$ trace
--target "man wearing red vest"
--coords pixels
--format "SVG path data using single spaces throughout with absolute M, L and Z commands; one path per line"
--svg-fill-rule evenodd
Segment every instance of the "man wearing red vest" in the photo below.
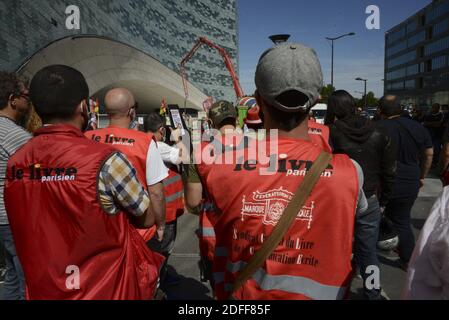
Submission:
M 30 97 L 45 126 L 36 131 L 33 138 L 9 159 L 5 192 L 5 202 L 18 255 L 24 270 L 29 299 L 153 299 L 157 285 L 159 269 L 164 257 L 150 251 L 132 224 L 141 227 L 149 227 L 154 224 L 154 215 L 148 194 L 138 180 L 135 170 L 124 155 L 110 146 L 96 143 L 86 138 L 81 131 L 88 125 L 87 103 L 89 95 L 88 85 L 80 72 L 67 66 L 56 65 L 46 67 L 35 74 L 30 87 Z
M 214 227 L 216 216 L 214 204 L 208 193 L 206 188 L 203 188 L 200 177 L 196 173 L 196 168 L 190 165 L 187 190 L 188 197 L 186 201 L 191 213 L 198 213 L 200 225 L 198 232 L 203 280 L 209 280 L 212 289 L 214 290 L 215 284 L 212 271 L 212 267 L 215 256 L 215 251 L 216 239 Z M 228 133 L 234 133 L 236 129 L 237 115 L 236 109 L 233 104 L 227 101 L 218 101 L 212 105 L 208 113 L 212 126 L 212 131 L 218 133 L 212 138 L 215 139 Z M 210 137 L 206 134 L 203 139 L 210 141 Z M 201 142 L 205 145 L 205 140 Z M 201 209 L 197 207 L 201 205 Z
M 126 155 L 137 172 L 137 176 L 140 182 L 148 191 L 150 198 L 152 207 L 155 213 L 156 225 L 156 235 L 159 241 L 162 240 L 165 227 L 165 201 L 162 180 L 168 176 L 167 170 L 163 163 L 155 141 L 152 136 L 140 131 L 130 128 L 135 119 L 136 105 L 135 99 L 130 91 L 124 88 L 115 88 L 106 93 L 105 100 L 105 108 L 108 115 L 110 123 L 108 127 L 101 129 L 86 132 L 85 136 L 94 141 L 109 145 Z M 149 241 L 155 235 L 155 228 L 144 230 L 139 230 L 145 241 Z
M 232 289 L 237 276 L 269 236 L 303 179 L 322 149 L 311 142 L 308 132 L 307 117 L 309 111 L 318 100 L 322 84 L 321 66 L 314 51 L 300 44 L 284 43 L 271 48 L 262 55 L 256 70 L 256 99 L 264 114 L 265 128 L 278 133 L 277 149 L 269 153 L 270 163 L 264 164 L 252 154 L 237 163 L 206 162 L 197 156 L 196 171 L 192 169 L 190 179 L 199 179 L 213 200 L 217 216 L 214 226 L 216 238 L 215 254 L 213 267 L 216 293 L 219 299 L 226 299 L 232 294 L 235 299 L 343 299 L 347 293 L 352 274 L 351 259 L 354 222 L 356 210 L 363 212 L 366 208 L 366 200 L 362 190 L 363 174 L 359 166 L 344 155 L 335 155 L 302 208 L 298 208 L 298 214 L 281 242 L 264 263 L 237 292 Z M 187 188 L 186 203 L 190 209 L 199 203 L 189 195 L 191 188 Z M 236 159 L 236 149 L 225 149 L 224 159 Z M 254 146 L 248 145 L 248 151 Z M 213 150 L 209 153 L 219 154 Z
M 166 223 L 164 235 L 162 241 L 158 241 L 154 238 L 147 242 L 150 248 L 162 254 L 167 258 L 166 263 L 174 247 L 177 233 L 177 218 L 184 213 L 184 187 L 179 167 L 185 158 L 189 156 L 188 150 L 182 142 L 180 129 L 172 130 L 170 136 L 171 140 L 176 141 L 175 145 L 171 146 L 164 142 L 166 135 L 165 119 L 155 112 L 148 115 L 145 121 L 145 128 L 150 135 L 153 135 L 157 142 L 157 147 L 168 172 L 168 177 L 163 181 L 166 207 Z M 161 283 L 168 285 L 178 284 L 180 278 L 167 273 L 166 264 L 161 276 Z

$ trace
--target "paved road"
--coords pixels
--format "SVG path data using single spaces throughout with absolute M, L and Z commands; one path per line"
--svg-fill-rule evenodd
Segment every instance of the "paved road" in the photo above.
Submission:
M 200 282 L 200 276 L 198 266 L 199 255 L 198 246 L 198 242 L 195 232 L 198 225 L 198 217 L 189 214 L 185 214 L 180 218 L 178 228 L 178 237 L 174 251 L 169 261 L 169 268 L 171 273 L 176 273 L 180 276 L 181 280 L 179 284 L 175 286 L 171 286 L 166 288 L 169 299 L 184 299 L 205 300 L 212 299 L 211 290 L 208 284 Z M 396 257 L 385 256 L 384 254 L 380 254 L 381 268 L 381 281 L 385 296 L 391 299 L 399 299 L 406 275 L 405 272 L 398 268 L 395 262 Z M 436 197 L 441 191 L 441 184 L 438 179 L 426 179 L 426 184 L 419 196 L 412 211 L 413 225 L 415 234 L 418 235 L 429 213 L 431 207 Z M 361 295 L 361 280 L 355 278 L 351 290 L 351 299 L 360 299 Z

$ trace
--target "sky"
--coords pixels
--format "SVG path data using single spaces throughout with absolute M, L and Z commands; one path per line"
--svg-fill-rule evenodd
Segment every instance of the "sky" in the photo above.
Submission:
M 254 75 L 258 60 L 261 54 L 273 44 L 267 37 L 273 34 L 291 34 L 290 41 L 299 42 L 315 49 L 321 62 L 325 84 L 331 83 L 331 44 L 324 38 L 338 36 L 351 32 L 356 32 L 355 36 L 342 38 L 334 42 L 334 86 L 338 89 L 345 89 L 357 98 L 361 98 L 364 88 L 363 82 L 354 80 L 358 77 L 368 79 L 367 90 L 375 93 L 376 97 L 381 97 L 383 93 L 384 63 L 384 36 L 387 31 L 429 4 L 432 0 L 278 0 L 238 0 L 239 30 L 239 55 L 240 81 L 245 94 L 251 94 L 255 91 Z M 369 5 L 377 5 L 380 10 L 380 30 L 367 30 L 365 23 L 369 15 L 364 12 Z

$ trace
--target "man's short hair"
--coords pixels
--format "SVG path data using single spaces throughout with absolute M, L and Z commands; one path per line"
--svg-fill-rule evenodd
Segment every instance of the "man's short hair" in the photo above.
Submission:
M 44 122 L 53 119 L 59 119 L 63 120 L 70 119 L 74 114 L 78 105 L 84 100 L 88 100 L 89 96 L 89 90 L 88 85 L 83 75 L 77 70 L 65 65 L 52 65 L 41 69 L 33 78 L 30 87 L 30 97 L 37 113 L 42 118 Z
M 15 73 L 11 73 L 2 71 L 0 71 L 0 110 L 6 108 L 9 99 L 11 95 L 20 95 L 23 89 L 23 87 L 27 87 L 28 81 L 26 78 L 22 77 Z
M 400 115 L 402 111 L 402 109 L 397 97 L 392 95 L 388 95 L 383 97 L 382 97 L 379 102 L 380 110 L 382 114 L 388 117 L 394 116 L 396 115 Z
M 162 127 L 165 125 L 165 119 L 160 115 L 156 112 L 152 112 L 154 113 L 150 113 L 145 120 L 145 130 L 150 132 L 155 133 Z

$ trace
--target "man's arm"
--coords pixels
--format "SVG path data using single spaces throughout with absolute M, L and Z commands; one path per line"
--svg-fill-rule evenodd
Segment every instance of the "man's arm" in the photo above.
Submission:
M 97 186 L 100 204 L 107 214 L 112 215 L 118 214 L 122 209 L 127 213 L 131 223 L 138 228 L 150 228 L 154 223 L 154 212 L 151 210 L 150 201 L 148 194 L 138 180 L 136 175 L 136 171 L 127 159 L 125 155 L 117 152 L 110 156 L 105 162 L 100 171 Z
M 424 180 L 428 174 L 429 171 L 431 167 L 433 158 L 433 148 L 427 148 L 422 152 L 421 156 L 421 160 L 420 164 L 421 168 L 420 181 L 420 186 L 421 188 L 424 184 Z
M 130 221 L 134 227 L 141 229 L 146 229 L 152 227 L 155 223 L 155 214 L 153 210 L 151 204 L 146 211 L 145 212 L 145 213 L 139 216 L 130 215 Z
M 388 201 L 390 196 L 392 195 L 395 182 L 396 172 L 396 149 L 392 141 L 392 140 L 388 134 L 384 134 L 384 149 L 382 154 L 381 165 L 381 192 L 379 200 L 379 204 L 381 207 L 385 207 Z
M 164 188 L 162 182 L 168 175 L 168 170 L 164 164 L 159 151 L 155 142 L 152 141 L 148 150 L 146 166 L 146 177 L 149 195 L 151 202 L 151 206 L 155 216 L 155 221 L 157 228 L 158 238 L 161 242 L 165 228 L 165 222 L 166 212 Z
M 190 164 L 187 171 L 187 177 L 185 177 L 186 181 L 185 188 L 185 194 L 186 206 L 189 212 L 195 214 L 199 213 L 198 209 L 201 204 L 203 195 L 203 190 L 201 182 L 199 175 L 197 171 L 196 165 Z
M 159 236 L 159 240 L 162 240 L 163 233 L 165 229 L 166 211 L 166 204 L 165 200 L 164 187 L 162 182 L 158 183 L 150 186 L 148 186 L 148 190 L 151 203 L 151 208 L 154 213 L 155 223 L 157 227 L 157 231 Z

